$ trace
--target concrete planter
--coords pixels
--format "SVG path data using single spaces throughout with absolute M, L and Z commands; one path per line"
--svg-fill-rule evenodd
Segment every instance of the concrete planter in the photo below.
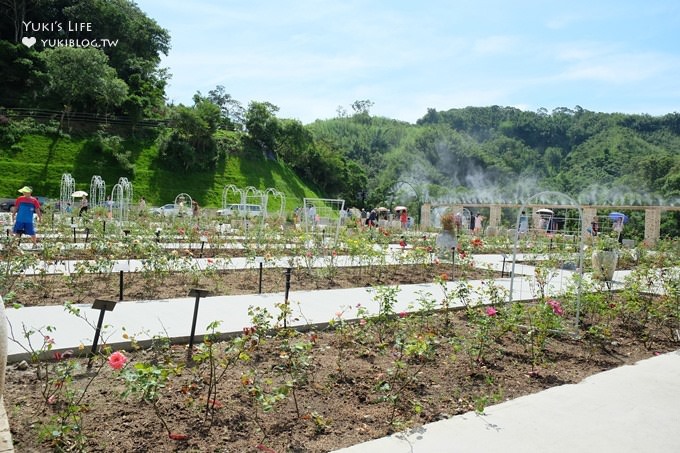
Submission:
M 444 231 L 438 234 L 435 242 L 437 250 L 439 256 L 451 256 L 451 249 L 457 246 L 457 240 L 456 236 L 452 232 Z
M 593 279 L 605 281 L 612 281 L 613 277 L 618 261 L 618 251 L 593 250 L 592 257 Z

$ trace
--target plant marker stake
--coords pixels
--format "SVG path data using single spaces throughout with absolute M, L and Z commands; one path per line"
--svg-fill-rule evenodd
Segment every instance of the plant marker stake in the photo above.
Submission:
M 106 233 L 106 220 L 103 220 L 103 233 Z
M 505 270 L 506 259 L 506 255 L 502 253 L 503 259 L 501 274 L 501 278 L 505 277 L 504 276 Z
M 76 235 L 76 228 L 74 224 L 73 229 L 73 243 L 75 244 L 77 242 Z
M 263 262 L 260 262 L 259 265 L 259 277 L 258 290 L 258 294 L 262 294 L 262 286 L 263 268 Z
M 189 292 L 189 296 L 195 296 L 195 302 L 193 316 L 191 331 L 188 348 L 187 355 L 187 361 L 192 361 L 192 353 L 194 341 L 195 331 L 197 320 L 200 298 L 208 294 L 210 292 L 206 289 L 193 288 Z
M 201 246 L 200 253 L 199 257 L 202 258 L 203 258 L 203 253 L 204 249 L 205 241 L 201 241 Z
M 290 284 L 291 274 L 292 269 L 290 267 L 286 269 L 285 274 L 286 275 L 285 280 L 286 278 L 285 285 L 285 298 L 284 303 L 286 307 L 286 312 L 288 311 L 289 299 Z M 284 328 L 288 327 L 287 326 L 287 318 L 288 317 L 284 316 Z
M 86 235 L 85 240 L 86 245 L 87 243 L 89 238 L 90 230 L 88 226 L 85 230 Z
M 106 311 L 112 311 L 115 307 L 116 301 L 107 300 L 101 299 L 95 299 L 95 300 L 92 306 L 93 309 L 99 309 L 100 311 L 99 317 L 95 333 L 91 350 L 89 356 L 87 367 L 88 370 L 90 370 L 92 366 L 92 359 L 95 355 L 97 350 L 99 339 L 103 323 L 104 317 Z
M 455 261 L 456 247 L 453 247 L 451 248 L 452 252 L 452 272 L 451 279 L 453 279 L 455 274 Z
M 123 301 L 124 293 L 124 271 L 120 269 L 119 274 L 119 301 Z

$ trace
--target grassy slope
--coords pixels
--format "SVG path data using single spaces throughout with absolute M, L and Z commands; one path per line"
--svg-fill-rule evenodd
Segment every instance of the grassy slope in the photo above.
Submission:
M 287 167 L 276 161 L 268 161 L 258 156 L 231 156 L 219 164 L 215 171 L 186 173 L 169 171 L 161 168 L 157 161 L 157 150 L 152 140 L 127 141 L 124 148 L 131 151 L 135 169 L 134 175 L 123 170 L 113 157 L 96 154 L 87 145 L 87 138 L 53 138 L 40 135 L 27 135 L 12 149 L 5 147 L 0 148 L 0 197 L 16 197 L 18 188 L 24 185 L 33 185 L 35 195 L 44 195 L 55 198 L 59 197 L 62 173 L 71 173 L 75 180 L 76 189 L 89 190 L 92 175 L 100 175 L 106 183 L 108 193 L 121 176 L 127 177 L 133 184 L 134 198 L 145 197 L 149 204 L 159 205 L 173 201 L 176 195 L 183 192 L 187 193 L 204 206 L 221 207 L 223 187 L 229 183 L 242 188 L 253 186 L 259 189 L 275 188 L 286 195 L 286 205 L 289 210 L 301 204 L 302 198 L 319 196 Z M 270 209 L 275 209 L 279 205 L 273 206 L 270 202 Z

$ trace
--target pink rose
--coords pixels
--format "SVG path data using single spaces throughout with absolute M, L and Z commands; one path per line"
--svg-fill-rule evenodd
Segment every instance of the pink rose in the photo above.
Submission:
M 550 307 L 551 307 L 554 314 L 558 316 L 562 316 L 564 312 L 559 301 L 552 299 L 547 302 Z
M 127 361 L 127 357 L 123 353 L 116 351 L 111 354 L 108 360 L 109 365 L 114 369 L 118 370 L 122 369 L 125 365 Z
M 485 311 L 487 316 L 493 317 L 491 316 L 496 316 L 497 312 L 497 310 L 493 307 L 489 306 L 488 308 L 487 306 Z

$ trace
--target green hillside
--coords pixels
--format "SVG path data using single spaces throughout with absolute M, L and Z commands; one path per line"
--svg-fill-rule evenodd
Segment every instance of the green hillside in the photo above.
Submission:
M 163 168 L 158 158 L 158 151 L 153 138 L 123 140 L 123 147 L 129 154 L 129 160 L 134 167 L 127 171 L 112 154 L 103 153 L 93 145 L 93 137 L 76 137 L 26 134 L 13 145 L 0 145 L 0 197 L 14 197 L 23 185 L 33 185 L 35 195 L 59 198 L 62 173 L 70 173 L 76 181 L 76 189 L 89 190 L 92 175 L 100 175 L 106 183 L 108 193 L 120 177 L 126 177 L 132 182 L 135 199 L 144 196 L 150 204 L 158 205 L 174 201 L 176 194 L 186 192 L 204 206 L 220 207 L 224 185 L 232 184 L 241 188 L 253 186 L 259 189 L 275 188 L 286 195 L 288 210 L 298 206 L 304 197 L 318 197 L 317 192 L 306 185 L 290 168 L 278 161 L 262 158 L 261 153 L 244 151 L 233 154 L 219 161 L 215 171 L 188 172 L 172 171 Z

